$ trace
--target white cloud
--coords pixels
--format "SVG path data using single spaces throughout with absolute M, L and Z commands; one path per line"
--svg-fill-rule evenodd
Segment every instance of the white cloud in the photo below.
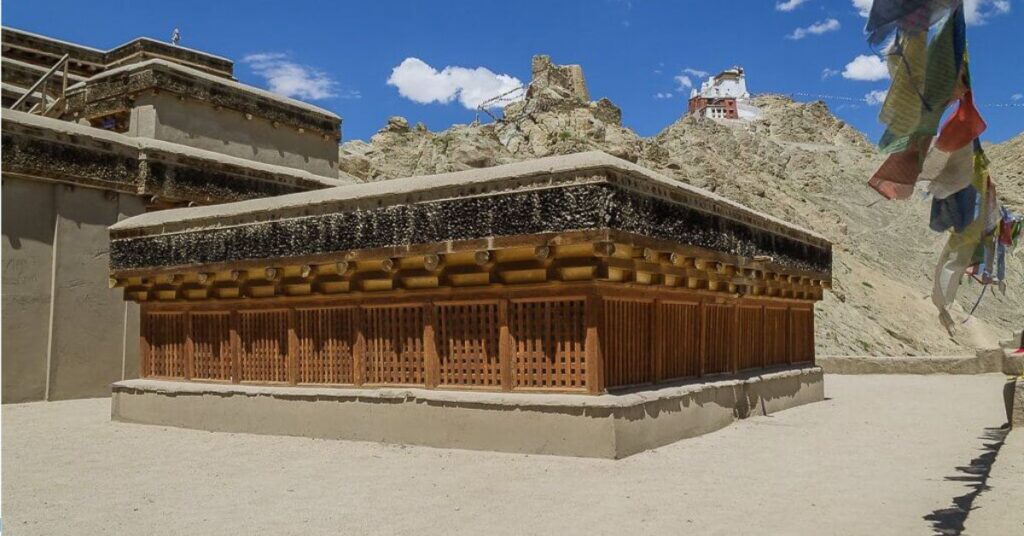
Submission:
M 336 97 L 349 98 L 360 98 L 359 91 L 351 90 L 339 92 L 337 82 L 325 73 L 313 67 L 296 63 L 290 60 L 287 54 L 281 53 L 258 53 L 245 56 L 241 61 L 250 67 L 253 72 L 266 80 L 268 89 L 272 92 L 288 97 L 312 100 L 318 100 Z
M 808 0 L 788 0 L 784 1 L 775 3 L 775 9 L 779 11 L 787 12 L 792 11 L 799 6 Z
M 859 14 L 864 17 L 868 17 L 869 16 L 873 0 L 852 0 L 853 6 L 857 9 Z
M 673 78 L 677 84 L 677 92 L 686 92 L 694 86 L 694 78 L 699 79 L 703 79 L 711 74 L 706 71 L 694 68 L 688 67 L 682 70 L 682 73 Z
M 888 89 L 882 90 L 875 90 L 867 93 L 864 98 L 865 102 L 870 105 L 879 105 L 883 103 L 887 95 Z
M 788 39 L 799 40 L 809 35 L 819 35 L 840 29 L 840 25 L 839 21 L 833 18 L 829 18 L 815 23 L 807 27 L 795 29 L 792 33 L 787 36 Z
M 824 68 L 821 74 L 821 78 L 822 80 L 833 77 L 841 73 L 838 69 Z
M 669 92 L 659 92 L 654 95 L 654 98 L 659 99 L 668 99 L 673 97 L 673 93 Z
M 435 102 L 446 104 L 456 99 L 466 108 L 475 109 L 485 101 L 524 86 L 519 79 L 505 74 L 497 74 L 483 67 L 471 68 L 448 66 L 439 71 L 418 58 L 408 57 L 393 69 L 386 83 L 397 88 L 400 95 L 415 102 L 425 104 Z M 522 90 L 509 95 L 508 99 L 495 103 L 493 107 L 503 107 L 513 101 L 522 98 Z
M 1018 93 L 1011 95 L 1011 100 L 1018 101 L 1024 99 L 1024 94 Z
M 1010 11 L 1010 2 L 1007 0 L 964 0 L 964 12 L 965 18 L 968 24 L 979 25 L 984 24 L 992 17 L 1005 14 Z
M 1009 0 L 963 0 L 965 18 L 968 24 L 977 25 L 984 24 L 991 17 L 1005 14 L 1010 12 L 1011 8 Z M 862 17 L 869 17 L 872 0 L 852 0 L 852 3 Z
M 859 55 L 845 66 L 842 75 L 845 79 L 864 81 L 878 81 L 889 77 L 888 69 L 885 62 L 879 57 L 875 55 Z

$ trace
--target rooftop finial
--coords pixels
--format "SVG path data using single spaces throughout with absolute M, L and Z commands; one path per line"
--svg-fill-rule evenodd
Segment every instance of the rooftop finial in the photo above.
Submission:
M 171 41 L 173 45 L 178 46 L 181 38 L 181 34 L 179 28 L 175 27 L 172 33 L 171 40 Z

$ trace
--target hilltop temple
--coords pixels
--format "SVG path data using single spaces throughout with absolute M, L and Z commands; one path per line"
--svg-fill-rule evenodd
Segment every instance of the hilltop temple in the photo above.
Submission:
M 744 68 L 736 66 L 725 70 L 716 75 L 710 77 L 702 83 L 700 89 L 692 88 L 688 106 L 688 114 L 700 117 L 705 117 L 715 119 L 737 119 L 752 120 L 760 116 L 760 110 L 749 101 L 751 96 L 747 89 Z

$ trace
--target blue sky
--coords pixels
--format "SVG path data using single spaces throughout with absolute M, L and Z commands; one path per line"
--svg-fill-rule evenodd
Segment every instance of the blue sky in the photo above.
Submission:
M 235 59 L 237 77 L 242 81 L 297 96 L 338 113 L 344 118 L 344 139 L 367 139 L 394 114 L 437 130 L 473 120 L 475 112 L 466 108 L 488 93 L 529 80 L 531 55 L 549 53 L 555 62 L 583 64 L 592 98 L 608 97 L 623 109 L 623 122 L 642 135 L 652 135 L 673 122 L 685 109 L 688 92 L 682 77 L 699 86 L 699 71 L 715 72 L 736 64 L 745 66 L 750 92 L 804 93 L 860 99 L 887 86 L 888 81 L 850 79 L 877 77 L 877 65 L 861 34 L 865 19 L 857 12 L 865 0 L 743 0 L 739 1 L 555 0 L 529 2 L 411 1 L 342 2 L 106 1 L 91 0 L 85 10 L 81 0 L 48 0 L 42 10 L 39 1 L 9 0 L 3 3 L 3 24 L 104 49 L 143 35 L 167 41 L 174 27 L 181 28 L 183 45 Z M 968 0 L 970 25 L 968 36 L 976 100 L 990 127 L 983 139 L 1000 142 L 1024 130 L 1024 43 L 1018 34 L 1024 29 L 1024 6 L 1020 0 Z M 874 138 L 878 135 L 877 108 L 865 102 L 825 99 L 833 111 Z

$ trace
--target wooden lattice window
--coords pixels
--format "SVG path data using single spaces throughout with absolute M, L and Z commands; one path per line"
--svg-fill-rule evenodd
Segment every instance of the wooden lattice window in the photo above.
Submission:
M 513 353 L 512 371 L 514 388 L 535 389 L 553 388 L 562 389 L 578 389 L 586 386 L 586 368 L 584 348 L 585 338 L 585 301 L 581 299 L 540 300 L 516 301 L 511 303 L 510 333 L 512 337 Z
M 764 363 L 765 350 L 764 345 L 763 311 L 761 306 L 738 306 L 737 360 L 739 370 L 762 367 Z
M 813 310 L 792 308 L 790 309 L 791 343 L 791 349 L 792 363 L 814 361 L 814 319 Z
M 439 305 L 436 310 L 438 327 L 437 340 L 439 351 L 439 383 L 443 385 L 495 386 L 501 385 L 501 369 L 499 359 L 499 318 L 498 303 L 450 304 Z
M 769 366 L 789 363 L 788 330 L 788 309 L 781 307 L 764 307 L 764 332 L 765 364 Z
M 353 383 L 354 377 L 353 358 L 355 307 L 298 309 L 295 316 L 296 321 L 298 382 L 303 383 L 334 384 Z
M 288 337 L 288 312 L 281 310 L 275 311 L 244 311 L 239 313 L 239 321 L 241 381 L 272 382 L 288 382 L 287 367 Z
M 425 366 L 423 333 L 425 314 L 424 307 L 419 305 L 406 306 L 368 307 L 364 309 L 364 329 L 366 344 L 364 371 L 365 382 L 373 384 L 425 384 Z
M 168 378 L 185 378 L 185 313 L 146 313 L 142 329 L 147 346 L 145 359 L 149 376 Z
M 734 349 L 735 328 L 736 318 L 735 306 L 724 304 L 706 304 L 704 306 L 703 322 L 704 344 L 704 374 L 710 374 L 732 372 L 732 361 Z
M 700 304 L 696 302 L 660 302 L 658 308 L 658 318 L 664 364 L 663 379 L 672 379 L 698 376 L 700 372 Z
M 604 320 L 601 344 L 604 360 L 605 378 L 606 386 L 610 387 L 641 384 L 653 381 L 653 347 L 652 326 L 653 302 L 612 299 L 606 299 L 603 304 Z
M 230 336 L 230 312 L 192 312 L 191 316 L 193 349 L 193 368 L 192 377 L 199 379 L 222 380 L 230 380 L 232 373 L 232 360 Z

